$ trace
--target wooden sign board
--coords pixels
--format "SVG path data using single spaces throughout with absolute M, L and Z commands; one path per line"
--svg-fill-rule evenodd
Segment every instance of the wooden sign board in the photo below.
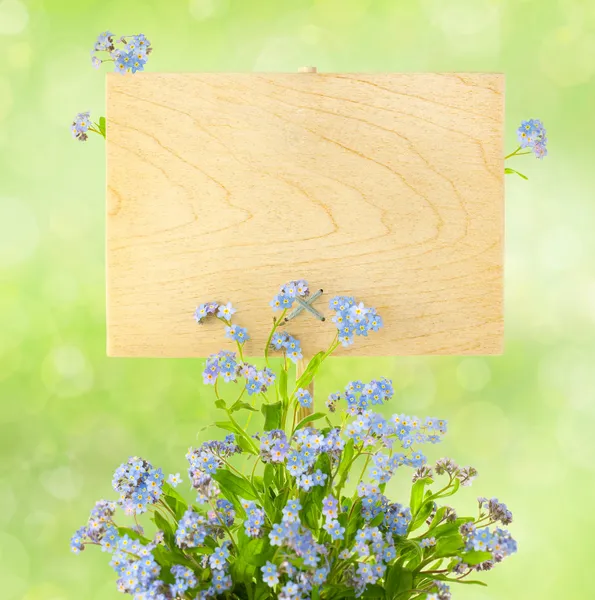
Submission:
M 273 320 L 269 302 L 284 281 L 303 278 L 326 293 L 314 306 L 328 315 L 327 299 L 336 294 L 350 294 L 379 310 L 386 327 L 342 352 L 353 355 L 492 354 L 501 352 L 503 333 L 503 75 L 494 74 L 294 74 L 138 74 L 132 77 L 108 75 L 107 108 L 107 350 L 111 356 L 204 356 L 231 345 L 218 321 L 198 327 L 191 316 L 197 304 L 207 301 L 232 301 L 238 309 L 235 322 L 249 328 L 248 356 L 261 355 Z M 327 347 L 335 332 L 331 319 L 322 324 L 304 312 L 289 327 L 310 354 Z

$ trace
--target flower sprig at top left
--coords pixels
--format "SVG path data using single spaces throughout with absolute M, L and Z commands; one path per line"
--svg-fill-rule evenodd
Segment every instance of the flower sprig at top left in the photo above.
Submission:
M 216 405 L 227 417 L 213 424 L 225 433 L 224 439 L 207 441 L 187 451 L 188 479 L 196 500 L 189 502 L 175 489 L 183 480 L 177 472 L 168 477 L 145 458 L 132 457 L 117 469 L 112 480 L 117 500 L 99 500 L 86 523 L 71 539 L 71 549 L 77 553 L 93 544 L 110 554 L 119 590 L 139 600 L 205 600 L 215 598 L 239 600 L 338 600 L 350 598 L 449 600 L 453 583 L 475 583 L 469 576 L 489 569 L 517 550 L 515 541 L 504 527 L 513 521 L 510 510 L 496 499 L 478 498 L 476 516 L 459 516 L 453 507 L 442 502 L 473 482 L 478 472 L 472 467 L 462 467 L 447 457 L 430 464 L 419 446 L 438 444 L 446 433 L 447 422 L 437 417 L 422 418 L 398 413 L 388 416 L 375 410 L 390 401 L 396 393 L 391 380 L 350 381 L 343 390 L 330 395 L 324 407 L 307 389 L 333 351 L 383 327 L 377 311 L 348 296 L 336 296 L 329 303 L 336 332 L 328 348 L 316 354 L 294 384 L 289 384 L 289 366 L 301 357 L 301 342 L 291 334 L 291 309 L 310 297 L 309 285 L 303 279 L 283 285 L 271 303 L 277 314 L 268 338 L 263 368 L 247 363 L 243 348 L 250 338 L 247 329 L 235 322 L 236 311 L 230 303 L 207 302 L 197 307 L 194 317 L 201 326 L 208 320 L 220 320 L 237 350 L 224 350 L 207 358 L 203 377 L 206 384 L 214 386 Z M 396 502 L 386 495 L 386 485 L 399 473 L 412 478 L 407 500 Z M 263 418 L 263 428 L 250 432 L 251 417 L 259 412 Z M 296 418 L 304 405 L 318 410 L 302 419 Z M 119 507 L 132 521 L 128 523 L 115 516 Z M 141 524 L 140 518 L 148 512 L 151 523 Z

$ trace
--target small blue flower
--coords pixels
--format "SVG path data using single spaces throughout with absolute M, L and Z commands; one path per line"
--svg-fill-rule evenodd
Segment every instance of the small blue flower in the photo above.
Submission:
M 327 520 L 323 527 L 331 536 L 332 540 L 336 540 L 343 539 L 345 530 L 345 528 L 340 525 L 339 521 L 335 520 Z
M 423 548 L 428 548 L 432 547 L 436 545 L 436 540 L 433 536 L 428 538 L 423 538 L 419 543 L 420 547 Z
M 296 391 L 296 397 L 299 403 L 302 407 L 309 408 L 312 406 L 313 400 L 311 394 L 308 390 L 301 388 Z
M 275 587 L 279 582 L 279 576 L 277 566 L 269 561 L 267 561 L 264 566 L 261 567 L 261 571 L 263 576 L 263 581 L 270 587 Z
M 237 325 L 226 326 L 226 335 L 240 344 L 244 344 L 248 340 L 250 339 L 246 328 L 241 327 Z
M 168 478 L 168 481 L 171 486 L 175 488 L 176 487 L 182 482 L 182 478 L 181 478 L 179 473 L 175 473 L 177 474 L 170 474 Z
M 277 351 L 284 347 L 287 340 L 288 335 L 284 332 L 275 332 L 271 339 L 271 344 Z

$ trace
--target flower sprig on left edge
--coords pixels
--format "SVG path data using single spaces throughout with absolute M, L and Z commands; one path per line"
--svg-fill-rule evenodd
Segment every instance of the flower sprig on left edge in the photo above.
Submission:
M 114 62 L 114 71 L 123 74 L 130 73 L 134 74 L 138 71 L 143 71 L 149 56 L 153 49 L 149 41 L 144 34 L 125 36 L 115 39 L 114 34 L 109 31 L 105 31 L 99 35 L 91 52 L 91 61 L 93 68 L 99 69 L 103 62 Z M 96 133 L 106 138 L 106 120 L 103 116 L 96 122 L 91 121 L 90 111 L 78 113 L 71 126 L 71 131 L 74 138 L 82 142 L 87 141 L 89 131 Z M 99 57 L 100 52 L 109 55 L 105 58 Z
M 215 386 L 216 407 L 224 411 L 228 419 L 214 423 L 227 434 L 222 440 L 206 441 L 186 454 L 189 481 L 197 500 L 189 502 L 173 488 L 181 481 L 179 474 L 170 475 L 166 484 L 162 472 L 136 456 L 118 468 L 112 483 L 119 496 L 118 502 L 98 501 L 86 525 L 76 532 L 70 543 L 76 553 L 93 544 L 111 554 L 111 564 L 118 576 L 118 589 L 140 600 L 209 600 L 215 598 L 230 600 L 337 600 L 363 597 L 390 600 L 449 600 L 453 583 L 481 583 L 467 579 L 471 574 L 488 570 L 516 551 L 516 542 L 504 527 L 512 522 L 512 512 L 496 499 L 479 498 L 477 517 L 459 517 L 453 507 L 441 503 L 474 480 L 478 471 L 442 457 L 431 465 L 419 448 L 440 443 L 447 430 L 446 420 L 397 414 L 387 417 L 374 409 L 391 401 L 395 393 L 391 380 L 354 381 L 328 399 L 329 413 L 315 411 L 301 420 L 295 420 L 303 406 L 322 409 L 322 401 L 306 389 L 343 336 L 348 343 L 382 325 L 375 311 L 349 297 L 332 298 L 329 307 L 344 318 L 335 320 L 336 335 L 328 350 L 313 357 L 292 390 L 288 385 L 288 357 L 300 342 L 288 333 L 274 341 L 279 325 L 288 325 L 284 315 L 275 321 L 265 349 L 266 367 L 259 369 L 243 360 L 243 348 L 249 334 L 232 320 L 236 312 L 231 304 L 205 303 L 196 308 L 195 319 L 201 324 L 207 319 L 220 319 L 239 352 L 222 351 L 208 358 L 203 376 L 206 383 Z M 405 470 L 413 482 L 407 499 L 399 502 L 385 495 L 387 483 Z M 283 311 L 310 294 L 306 282 L 291 282 L 281 288 Z M 262 430 L 252 435 L 236 419 L 244 410 L 265 416 Z M 157 532 L 149 536 L 136 518 L 148 513 Z M 135 520 L 131 526 L 116 522 L 117 505 Z M 271 367 L 268 350 L 281 352 L 276 373 Z M 246 391 L 254 398 L 252 404 L 242 401 Z M 344 410 L 336 411 L 338 402 L 345 403 Z M 254 403 L 262 396 L 260 412 Z M 353 328 L 344 332 L 345 321 Z M 313 422 L 326 422 L 316 429 Z M 218 390 L 221 379 L 226 389 Z

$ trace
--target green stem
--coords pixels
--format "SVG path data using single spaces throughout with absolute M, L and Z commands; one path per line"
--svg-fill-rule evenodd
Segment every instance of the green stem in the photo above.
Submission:
M 276 330 L 285 317 L 288 309 L 284 309 L 280 316 L 278 320 L 275 320 L 272 328 L 266 343 L 264 354 L 265 358 L 266 366 L 270 368 L 268 358 L 269 350 L 272 338 Z
M 504 157 L 504 161 L 514 156 L 519 156 L 523 155 L 530 154 L 533 152 L 529 151 L 520 152 L 521 148 L 522 150 L 521 146 L 519 146 L 511 153 Z
M 506 160 L 514 156 L 521 150 L 521 146 L 519 145 L 513 152 L 509 154 L 504 157 L 504 160 Z

